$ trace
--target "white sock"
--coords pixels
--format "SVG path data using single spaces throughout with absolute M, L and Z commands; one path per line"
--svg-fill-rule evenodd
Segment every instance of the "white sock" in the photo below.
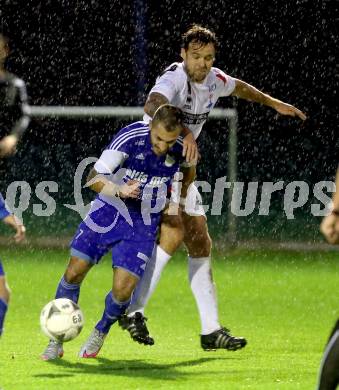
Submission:
M 217 300 L 215 286 L 212 279 L 211 268 L 211 257 L 193 258 L 189 257 L 189 278 L 192 291 L 196 301 L 199 312 L 201 323 L 201 335 L 207 335 L 221 328 L 218 318 Z
M 145 271 L 134 292 L 131 303 L 127 310 L 128 315 L 131 316 L 136 312 L 140 312 L 144 313 L 144 309 L 147 304 L 157 285 L 160 279 L 161 274 L 165 266 L 168 262 L 172 256 L 167 253 L 158 245 L 155 249 L 151 258 L 147 264 Z

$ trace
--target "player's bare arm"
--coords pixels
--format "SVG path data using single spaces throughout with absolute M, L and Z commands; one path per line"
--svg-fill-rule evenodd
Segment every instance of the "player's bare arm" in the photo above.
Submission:
M 195 139 L 192 132 L 186 127 L 182 133 L 183 139 L 184 137 L 183 144 L 183 156 L 186 157 L 186 161 L 190 163 L 196 162 L 198 158 L 198 147 Z M 144 107 L 144 112 L 148 115 L 153 118 L 154 113 L 161 105 L 169 103 L 167 98 L 163 95 L 156 92 L 154 92 L 149 95 Z
M 232 94 L 233 96 L 268 106 L 276 110 L 280 114 L 294 117 L 298 117 L 302 120 L 306 120 L 306 115 L 300 110 L 292 105 L 288 104 L 270 96 L 270 95 L 263 93 L 253 86 L 239 79 L 235 79 L 236 83 L 236 87 Z
M 332 210 L 330 214 L 324 218 L 320 226 L 320 230 L 323 234 L 328 242 L 331 244 L 339 244 L 339 190 L 338 192 L 339 184 L 339 168 L 336 175 L 336 190 L 333 196 L 333 206 Z
M 118 185 L 114 183 L 107 179 L 104 175 L 99 173 L 93 168 L 90 172 L 87 178 L 87 186 L 95 192 L 108 196 L 118 196 L 122 198 L 130 198 L 137 199 L 140 193 L 140 183 L 135 180 L 130 180 L 126 183 L 122 185 Z
M 154 114 L 159 107 L 164 104 L 168 104 L 169 103 L 167 98 L 161 94 L 160 93 L 156 93 L 154 92 L 149 95 L 145 104 L 144 108 L 144 112 L 150 116 L 152 119 L 154 115 Z

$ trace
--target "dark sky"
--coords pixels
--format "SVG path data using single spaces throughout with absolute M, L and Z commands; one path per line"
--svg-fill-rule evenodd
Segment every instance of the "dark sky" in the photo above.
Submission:
M 244 180 L 278 178 L 315 179 L 332 177 L 338 160 L 339 143 L 338 138 L 338 11 L 332 1 L 234 1 L 140 1 L 29 0 L 25 2 L 14 0 L 0 0 L 2 30 L 11 38 L 12 52 L 8 62 L 8 68 L 26 80 L 31 104 L 71 105 L 141 105 L 155 79 L 165 66 L 178 59 L 180 36 L 192 22 L 200 23 L 214 30 L 219 37 L 220 47 L 215 65 L 236 77 L 244 80 L 272 95 L 295 105 L 306 112 L 310 118 L 303 124 L 297 120 L 279 117 L 270 109 L 229 98 L 219 103 L 223 106 L 237 105 L 239 112 L 239 174 Z M 54 121 L 42 123 L 33 122 L 27 136 L 33 145 L 43 141 L 47 132 L 52 145 L 63 141 L 71 144 L 82 139 L 85 145 L 72 153 L 98 152 L 112 133 L 111 125 L 65 122 L 60 126 Z M 223 153 L 227 146 L 218 142 L 224 139 L 224 132 L 209 124 L 201 142 L 209 153 Z M 99 136 L 95 146 L 89 145 L 88 137 Z M 203 163 L 209 173 L 208 159 Z M 41 126 L 45 128 L 41 138 Z

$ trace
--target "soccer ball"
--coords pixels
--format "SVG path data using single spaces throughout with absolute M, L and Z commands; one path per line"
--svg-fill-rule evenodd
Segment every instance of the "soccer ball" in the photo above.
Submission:
M 43 333 L 45 333 L 47 337 L 56 341 L 63 342 L 69 341 L 78 336 L 84 324 L 84 316 L 79 306 L 72 301 L 66 298 L 59 298 L 51 301 L 42 309 L 40 317 L 40 323 Z

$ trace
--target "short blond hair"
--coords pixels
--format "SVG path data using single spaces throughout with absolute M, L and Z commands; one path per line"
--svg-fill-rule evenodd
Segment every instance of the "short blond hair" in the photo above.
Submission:
M 176 131 L 179 127 L 183 128 L 182 121 L 182 113 L 181 109 L 170 104 L 164 104 L 159 107 L 154 114 L 152 121 L 153 124 L 162 123 L 167 132 L 171 132 Z

